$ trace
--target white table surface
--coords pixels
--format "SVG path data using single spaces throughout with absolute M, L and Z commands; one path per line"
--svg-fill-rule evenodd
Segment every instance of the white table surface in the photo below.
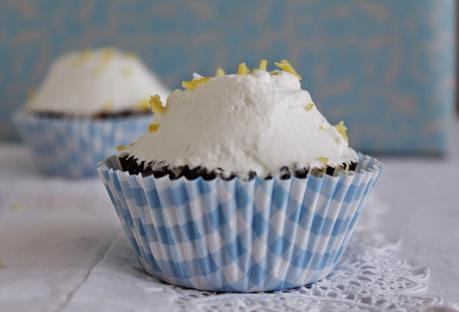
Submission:
M 452 150 L 449 156 L 443 159 L 433 158 L 415 158 L 411 157 L 399 158 L 380 158 L 386 167 L 375 192 L 382 198 L 390 209 L 382 221 L 382 230 L 387 236 L 402 237 L 402 247 L 397 254 L 403 259 L 409 259 L 421 264 L 429 266 L 431 270 L 431 274 L 429 287 L 431 292 L 439 295 L 448 300 L 459 303 L 459 124 L 455 124 Z
M 98 180 L 72 181 L 40 177 L 33 168 L 29 154 L 22 146 L 2 144 L 0 150 L 0 311 L 59 311 L 65 309 L 78 312 L 80 304 L 84 304 L 85 292 L 95 289 L 87 286 L 96 283 L 103 289 L 116 289 L 123 286 L 104 282 L 104 267 L 97 264 L 104 260 L 110 266 L 110 259 L 104 257 L 117 236 L 122 234 L 116 215 L 102 185 Z M 442 296 L 447 301 L 459 303 L 459 123 L 455 129 L 455 143 L 451 156 L 445 159 L 419 158 L 381 158 L 385 166 L 385 171 L 377 186 L 376 192 L 389 208 L 380 223 L 380 230 L 389 237 L 402 238 L 402 246 L 398 252 L 400 258 L 413 260 L 416 264 L 431 266 L 431 276 L 429 285 L 430 293 Z M 125 274 L 135 276 L 136 287 L 148 287 L 148 277 L 135 268 L 126 268 Z M 123 298 L 102 298 L 96 301 L 105 303 L 106 311 L 116 308 L 122 310 Z M 152 309 L 162 310 L 168 302 L 161 302 L 161 296 L 156 295 L 154 304 L 149 305 Z M 129 288 L 119 289 L 119 293 L 126 292 L 126 296 L 135 296 L 135 292 L 129 293 Z M 144 284 L 138 285 L 143 278 Z

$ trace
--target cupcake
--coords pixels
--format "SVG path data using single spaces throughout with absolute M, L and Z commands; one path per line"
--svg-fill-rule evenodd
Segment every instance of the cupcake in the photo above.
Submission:
M 18 131 L 32 152 L 35 161 L 39 169 L 45 174 L 76 178 L 81 177 L 94 176 L 97 163 L 114 152 L 113 145 L 117 142 L 126 144 L 141 135 L 151 119 L 148 101 L 150 95 L 156 93 L 165 98 L 169 92 L 162 84 L 135 55 L 112 49 L 105 48 L 71 53 L 58 58 L 51 66 L 41 86 L 35 91 L 26 104 L 14 117 Z
M 172 92 L 163 104 L 157 96 L 151 107 L 156 113 L 147 133 L 115 155 L 100 163 L 98 171 L 139 261 L 146 272 L 163 281 L 185 287 L 215 291 L 249 292 L 286 289 L 315 282 L 330 274 L 344 252 L 368 195 L 380 174 L 382 166 L 376 159 L 357 153 L 349 147 L 347 129 L 342 121 L 333 126 L 324 118 L 308 92 L 301 88 L 299 75 L 286 60 L 274 64 L 279 68 L 268 73 L 266 60 L 262 60 L 258 69 L 249 70 L 243 62 L 235 74 L 227 75 L 219 68 L 215 77 L 205 77 L 195 74 L 192 80 L 182 82 L 183 89 Z

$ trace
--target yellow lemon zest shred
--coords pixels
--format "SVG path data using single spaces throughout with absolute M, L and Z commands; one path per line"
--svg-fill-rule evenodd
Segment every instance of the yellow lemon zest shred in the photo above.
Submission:
M 110 48 L 102 48 L 100 53 L 101 59 L 101 63 L 97 66 L 96 71 L 96 76 L 98 76 L 99 77 L 103 72 L 107 65 L 113 58 L 114 54 L 114 50 Z
M 249 70 L 245 63 L 243 62 L 244 63 L 240 63 L 238 66 L 237 74 L 240 75 L 245 75 L 249 73 Z
M 338 131 L 345 141 L 349 142 L 349 138 L 347 134 L 347 128 L 344 123 L 345 122 L 341 121 L 336 125 L 335 126 L 336 130 Z
M 293 67 L 287 60 L 284 59 L 280 61 L 282 62 L 276 62 L 274 63 L 278 68 L 282 70 L 290 73 L 294 75 L 300 80 L 302 80 L 302 78 L 296 71 Z
M 74 65 L 77 66 L 81 65 L 84 62 L 88 59 L 89 59 L 92 53 L 91 50 L 87 49 L 85 49 L 76 56 L 74 60 Z
M 218 67 L 215 74 L 216 77 L 223 77 L 221 76 L 225 75 L 225 71 L 220 67 Z
M 132 69 L 127 67 L 123 69 L 122 72 L 123 76 L 128 77 L 130 77 L 132 74 Z
M 186 89 L 192 90 L 196 88 L 196 86 L 193 82 L 192 84 L 192 81 L 182 81 L 182 87 Z
M 126 148 L 124 145 L 123 145 L 117 145 L 116 149 L 118 149 L 116 150 L 120 152 L 127 149 Z
M 166 108 L 162 105 L 162 102 L 159 95 L 155 95 L 150 97 L 149 101 L 148 101 L 151 107 L 153 113 L 157 114 L 161 114 L 165 112 Z
M 110 99 L 109 99 L 105 101 L 103 105 L 102 110 L 105 112 L 109 112 L 113 110 L 113 101 Z
M 102 49 L 101 50 L 101 58 L 103 62 L 108 62 L 112 60 L 114 55 L 114 50 L 110 48 L 104 48 Z
M 152 133 L 157 132 L 160 126 L 158 123 L 153 123 L 149 125 L 148 129 L 150 133 Z
M 319 157 L 319 160 L 322 164 L 327 165 L 329 161 L 329 158 L 325 157 Z
M 135 109 L 143 111 L 147 111 L 151 108 L 149 100 L 143 100 L 138 102 L 134 105 Z
M 313 109 L 314 105 L 314 103 L 308 103 L 304 108 L 306 112 L 308 112 Z
M 198 87 L 198 86 L 208 82 L 211 79 L 207 77 L 199 77 L 201 78 L 194 79 L 190 81 L 182 81 L 182 87 L 186 89 L 193 90 Z
M 262 59 L 261 61 L 260 59 L 259 68 L 257 69 L 265 71 L 267 70 L 268 61 L 266 59 Z

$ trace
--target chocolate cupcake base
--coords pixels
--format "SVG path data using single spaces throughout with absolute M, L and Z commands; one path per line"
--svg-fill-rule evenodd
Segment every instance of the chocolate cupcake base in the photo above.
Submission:
M 205 180 L 211 180 L 217 177 L 217 176 L 225 180 L 230 180 L 236 177 L 237 175 L 233 173 L 228 174 L 223 172 L 221 169 L 214 170 L 210 170 L 204 167 L 197 167 L 191 168 L 188 166 L 183 166 L 171 168 L 167 166 L 158 165 L 152 162 L 148 163 L 138 160 L 132 155 L 124 155 L 119 157 L 122 170 L 132 175 L 136 175 L 140 174 L 145 177 L 152 175 L 156 178 L 167 176 L 172 180 L 184 177 L 189 180 L 193 180 L 199 177 L 203 178 Z M 307 174 L 312 174 L 316 176 L 327 175 L 333 176 L 342 171 L 355 171 L 357 165 L 356 161 L 349 164 L 344 163 L 338 167 L 333 167 L 327 166 L 325 170 L 315 169 L 309 170 L 305 168 L 300 168 L 292 169 L 286 166 L 280 169 L 278 175 L 280 179 L 289 179 L 293 176 L 297 178 L 306 178 Z M 257 177 L 256 173 L 252 171 L 247 174 L 247 181 Z M 272 179 L 273 175 L 269 175 L 263 178 L 266 179 Z
M 89 119 L 94 120 L 101 120 L 121 118 L 147 116 L 151 116 L 151 111 L 121 111 L 119 112 L 100 112 L 89 117 Z M 68 118 L 79 118 L 69 114 L 53 112 L 34 112 L 33 115 L 39 118 L 59 119 Z

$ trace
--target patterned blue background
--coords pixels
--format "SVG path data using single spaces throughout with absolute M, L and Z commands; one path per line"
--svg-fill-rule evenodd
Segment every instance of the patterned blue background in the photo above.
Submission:
M 229 71 L 235 71 L 238 63 L 242 60 L 255 67 L 261 57 L 273 60 L 288 58 L 303 76 L 303 86 L 311 92 L 320 109 L 334 123 L 344 118 L 350 129 L 351 143 L 359 149 L 376 151 L 441 152 L 447 148 L 449 128 L 453 116 L 453 95 L 454 53 L 453 48 L 454 0 L 407 0 L 365 1 L 361 0 L 255 1 L 180 1 L 176 0 L 152 1 L 143 0 L 121 1 L 84 0 L 80 1 L 25 1 L 7 0 L 0 2 L 0 138 L 13 139 L 17 137 L 10 123 L 10 113 L 24 102 L 29 91 L 38 85 L 52 59 L 68 50 L 108 45 L 136 51 L 164 80 L 169 87 L 175 88 L 194 71 L 211 75 L 219 64 Z

